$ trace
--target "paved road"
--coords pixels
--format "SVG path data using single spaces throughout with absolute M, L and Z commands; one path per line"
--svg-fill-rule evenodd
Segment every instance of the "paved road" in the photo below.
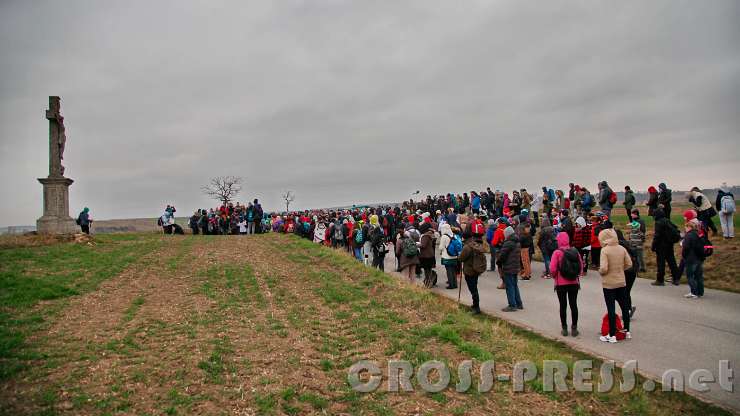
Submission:
M 688 290 L 688 285 L 652 287 L 649 279 L 637 279 L 632 292 L 633 303 L 637 309 L 630 327 L 633 339 L 613 344 L 602 343 L 598 338 L 602 318 L 606 311 L 603 297 L 600 276 L 592 270 L 583 278 L 578 299 L 580 335 L 575 338 L 561 336 L 557 297 L 553 290 L 553 281 L 539 278 L 545 265 L 536 261 L 532 266 L 532 280 L 518 282 L 525 310 L 507 313 L 500 310 L 507 305 L 505 291 L 495 288 L 499 282 L 498 273 L 487 272 L 479 278 L 480 306 L 484 312 L 526 327 L 540 334 L 566 343 L 577 349 L 620 363 L 637 359 L 639 371 L 659 380 L 667 369 L 677 369 L 683 373 L 686 381 L 691 373 L 697 369 L 708 369 L 718 378 L 719 360 L 730 360 L 730 366 L 738 378 L 737 365 L 740 361 L 740 294 L 707 289 L 703 299 L 691 300 L 682 297 Z M 740 413 L 740 388 L 733 379 L 734 392 L 724 391 L 717 383 L 709 384 L 710 392 L 697 394 Z M 432 290 L 444 296 L 456 299 L 458 290 L 444 290 L 446 279 L 444 267 L 438 265 L 439 287 Z M 386 259 L 386 270 L 395 270 L 395 258 L 390 254 Z M 463 280 L 462 301 L 470 305 L 470 295 Z

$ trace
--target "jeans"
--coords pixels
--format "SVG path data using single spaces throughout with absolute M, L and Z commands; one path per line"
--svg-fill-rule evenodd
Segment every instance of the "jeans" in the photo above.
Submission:
M 504 282 L 507 296 L 508 306 L 514 308 L 524 308 L 522 303 L 518 286 L 518 278 L 517 274 L 504 274 Z
M 457 265 L 453 264 L 445 264 L 445 268 L 447 277 L 447 286 L 451 288 L 456 288 L 457 286 L 456 275 L 457 269 Z
M 572 326 L 577 328 L 578 316 L 577 298 L 579 289 L 579 285 L 575 284 L 556 286 L 556 292 L 559 302 L 559 308 L 561 324 L 563 328 L 567 328 L 567 309 L 569 303 L 570 305 L 571 314 L 572 320 Z
M 662 283 L 664 282 L 666 262 L 669 267 L 673 281 L 679 281 L 680 275 L 676 261 L 672 245 L 669 247 L 661 247 L 656 250 L 657 272 L 656 280 Z
M 606 305 L 609 323 L 609 335 L 613 337 L 616 333 L 616 314 L 615 301 L 619 304 L 622 314 L 622 318 L 625 330 L 629 332 L 630 324 L 629 311 L 626 298 L 626 287 L 621 287 L 612 289 L 603 288 L 603 292 Z
M 545 270 L 544 274 L 547 275 L 551 274 L 550 273 L 550 262 L 551 258 L 550 255 L 549 255 L 544 252 L 542 252 L 543 262 L 544 262 Z
M 253 222 L 248 222 L 247 229 L 247 234 L 254 234 L 255 232 L 255 223 Z
M 728 238 L 734 238 L 734 213 L 730 213 L 726 214 L 721 212 L 719 214 L 721 226 L 723 233 L 723 237 Z
M 360 247 L 355 247 L 354 250 L 354 255 L 358 261 L 363 262 L 364 260 L 364 256 L 362 252 L 362 248 Z
M 644 250 L 642 247 L 639 247 L 634 249 L 634 250 L 636 254 L 638 266 L 639 271 L 644 271 L 645 269 Z
M 686 271 L 688 282 L 690 289 L 691 293 L 697 296 L 703 296 L 704 294 L 703 261 L 690 262 L 686 262 Z
M 472 298 L 472 307 L 475 309 L 479 309 L 479 299 L 478 286 L 477 288 L 478 282 L 478 276 L 471 276 L 465 275 L 465 280 L 469 291 L 470 291 Z

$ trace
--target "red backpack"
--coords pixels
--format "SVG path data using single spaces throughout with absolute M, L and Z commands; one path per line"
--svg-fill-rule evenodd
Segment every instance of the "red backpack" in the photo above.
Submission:
M 609 196 L 608 199 L 610 203 L 611 204 L 613 205 L 617 203 L 617 197 L 616 193 L 612 191 Z
M 620 315 L 616 313 L 616 332 L 615 336 L 618 341 L 624 340 L 626 336 L 623 330 L 623 324 Z M 605 336 L 609 335 L 609 326 L 608 313 L 604 315 L 602 320 L 601 335 Z

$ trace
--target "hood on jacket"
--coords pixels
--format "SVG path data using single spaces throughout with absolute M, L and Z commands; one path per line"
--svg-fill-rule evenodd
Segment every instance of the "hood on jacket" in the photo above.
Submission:
M 563 249 L 565 250 L 569 248 L 570 246 L 570 241 L 568 234 L 564 232 L 559 232 L 556 238 L 558 246 L 559 249 Z
M 586 220 L 582 217 L 579 216 L 575 221 L 575 222 L 578 226 L 582 228 L 586 226 Z
M 725 193 L 729 193 L 730 191 L 730 189 L 726 182 L 723 182 L 720 187 L 720 190 Z
M 614 229 L 605 229 L 600 232 L 598 237 L 602 247 L 618 245 L 618 237 Z
M 507 226 L 504 230 L 504 235 L 505 239 L 509 239 L 514 235 L 516 234 L 515 230 L 510 226 Z
M 453 236 L 453 231 L 452 233 L 451 227 L 448 223 L 445 223 L 441 224 L 439 229 L 441 234 L 444 235 Z
M 667 185 L 664 183 L 660 183 L 658 187 L 661 191 L 667 191 Z

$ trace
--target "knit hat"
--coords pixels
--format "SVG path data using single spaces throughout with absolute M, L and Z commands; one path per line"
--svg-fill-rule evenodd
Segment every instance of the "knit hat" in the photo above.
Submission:
M 630 226 L 634 229 L 638 228 L 640 227 L 640 223 L 636 221 L 632 221 L 630 224 Z
M 697 212 L 693 209 L 687 209 L 683 214 L 684 217 L 686 222 L 690 221 L 693 219 L 697 218 Z
M 379 223 L 379 219 L 378 215 L 371 215 L 370 220 L 370 224 L 377 226 Z
M 582 217 L 579 216 L 575 221 L 576 224 L 581 227 L 585 227 L 586 225 L 586 220 Z
M 510 226 L 509 226 L 504 230 L 504 234 L 505 238 L 509 238 L 511 235 L 515 234 L 515 233 L 514 229 Z

